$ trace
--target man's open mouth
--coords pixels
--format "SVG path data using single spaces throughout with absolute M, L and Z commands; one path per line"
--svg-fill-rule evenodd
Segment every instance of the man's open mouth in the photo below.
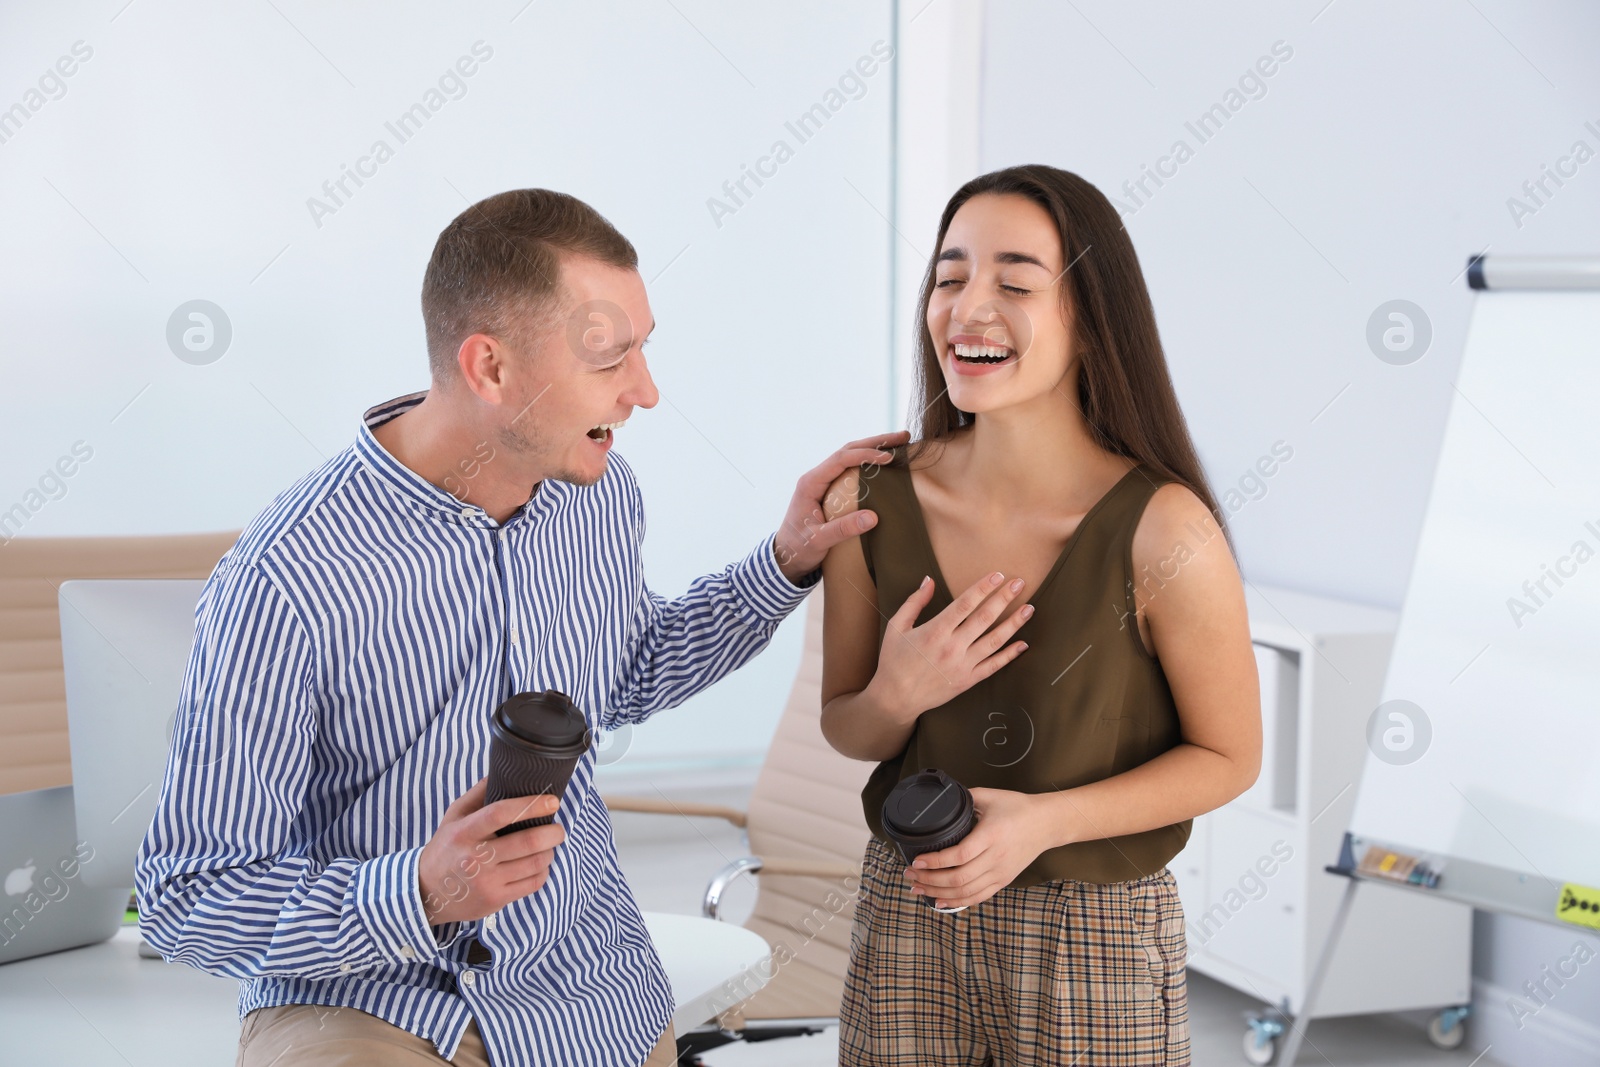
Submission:
M 591 439 L 598 442 L 606 442 L 610 439 L 611 431 L 619 429 L 625 425 L 625 421 L 601 424 L 587 431 L 587 436 Z
M 959 344 L 952 345 L 954 359 L 961 362 L 976 365 L 990 365 L 1002 363 L 1015 357 L 1016 353 L 1013 349 L 1004 346 Z

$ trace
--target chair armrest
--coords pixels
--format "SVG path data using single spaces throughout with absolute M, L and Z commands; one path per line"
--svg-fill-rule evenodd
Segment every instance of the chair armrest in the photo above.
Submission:
M 731 862 L 716 874 L 707 885 L 702 904 L 702 912 L 705 917 L 720 921 L 720 907 L 723 894 L 732 882 L 745 873 L 758 873 L 827 878 L 847 878 L 859 880 L 862 871 L 859 866 L 837 861 L 820 861 L 782 858 L 768 859 L 757 856 L 746 856 Z
M 817 861 L 811 860 L 763 858 L 761 873 L 770 874 L 803 876 L 823 878 L 860 878 L 862 872 L 860 865 L 836 861 Z
M 702 912 L 705 917 L 715 920 L 721 920 L 720 911 L 721 897 L 729 884 L 742 874 L 758 872 L 764 867 L 761 857 L 747 856 L 731 862 L 714 875 L 708 884 L 703 899 Z
M 602 801 L 610 811 L 722 818 L 743 829 L 747 823 L 746 813 L 735 808 L 717 805 L 690 803 L 643 797 L 621 796 L 602 796 Z

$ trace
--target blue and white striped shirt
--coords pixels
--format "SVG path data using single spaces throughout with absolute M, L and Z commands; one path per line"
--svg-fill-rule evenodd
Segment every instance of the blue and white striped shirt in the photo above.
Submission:
M 241 980 L 240 1017 L 259 1007 L 300 1003 L 355 1007 L 430 1040 L 450 1058 L 472 1018 L 496 1067 L 558 1064 L 637 1067 L 666 1028 L 674 1008 L 670 985 L 618 865 L 609 816 L 595 788 L 593 750 L 578 765 L 556 816 L 567 832 L 541 889 L 480 921 L 428 926 L 418 886 L 418 857 L 451 803 L 487 772 L 489 712 L 514 691 L 557 689 L 571 695 L 597 728 L 612 730 L 679 703 L 754 657 L 808 592 L 779 571 L 770 536 L 743 561 L 695 581 L 684 597 L 668 601 L 645 588 L 641 564 L 643 501 L 629 466 L 613 453 L 604 476 L 590 488 L 546 480 L 504 525 L 426 481 L 386 453 L 370 429 L 421 402 L 421 392 L 369 409 L 355 443 L 275 499 L 221 560 L 203 588 L 158 809 L 138 854 L 136 879 L 142 935 L 168 959 Z M 472 936 L 494 954 L 490 964 L 467 963 Z

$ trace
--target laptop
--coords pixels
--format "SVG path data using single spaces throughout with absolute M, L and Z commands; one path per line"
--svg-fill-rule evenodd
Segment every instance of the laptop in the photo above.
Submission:
M 65 581 L 59 599 L 73 785 L 0 796 L 0 964 L 107 940 L 122 925 L 133 882 L 135 856 L 156 808 L 183 675 L 193 642 L 195 609 L 204 581 L 195 580 Z
M 76 837 L 73 786 L 59 787 L 0 795 L 0 916 L 0 964 L 103 941 L 114 935 L 122 923 L 131 889 L 85 885 L 85 876 L 99 858 L 92 847 Z

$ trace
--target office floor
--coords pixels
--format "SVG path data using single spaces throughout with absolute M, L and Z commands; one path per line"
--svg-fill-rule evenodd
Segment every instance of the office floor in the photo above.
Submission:
M 620 813 L 613 816 L 621 863 L 643 909 L 698 914 L 706 881 L 724 864 L 746 854 L 741 831 L 722 820 Z M 1429 1045 L 1418 1020 L 1393 1016 L 1364 1016 L 1313 1021 L 1298 1064 L 1344 1067 L 1504 1067 L 1469 1037 L 1463 1048 L 1446 1053 Z M 1192 1059 L 1196 1067 L 1245 1064 L 1241 1049 L 1244 1031 L 1243 1014 L 1261 1007 L 1259 1002 L 1207 977 L 1191 972 L 1189 983 Z M 704 1056 L 710 1067 L 820 1067 L 837 1064 L 837 1030 L 820 1035 L 750 1046 L 730 1045 Z M 666 796 L 744 807 L 749 789 L 724 786 L 693 791 L 667 790 Z M 724 915 L 737 920 L 747 914 L 754 901 L 754 888 L 743 879 L 725 894 Z

